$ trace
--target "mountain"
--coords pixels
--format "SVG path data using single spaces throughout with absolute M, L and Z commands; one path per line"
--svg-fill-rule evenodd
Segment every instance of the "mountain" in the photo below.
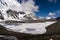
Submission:
M 30 16 L 26 15 L 26 13 L 22 11 L 19 12 L 15 11 L 8 9 L 10 10 L 8 10 L 5 12 L 9 15 L 7 16 L 10 17 L 13 19 L 25 20 L 33 20 L 33 18 L 29 15 Z
M 37 18 L 34 13 L 30 13 L 30 12 L 27 13 L 23 11 L 25 9 L 21 7 L 23 6 L 16 0 L 0 0 L 0 13 L 1 13 L 3 18 L 5 19 L 3 20 L 30 20 L 28 19 L 33 20 L 31 19 L 36 20 L 37 20 Z
M 3 20 L 4 20 L 4 19 L 1 13 L 0 14 L 0 19 Z
M 11 10 L 13 10 L 13 11 L 21 11 L 22 9 L 20 9 L 21 8 L 21 5 L 16 0 L 13 0 L 13 1 L 12 0 L 0 0 L 0 13 L 2 14 L 3 17 L 4 17 L 4 20 L 9 20 L 9 19 L 13 19 L 11 17 L 8 17 L 8 15 L 6 11 L 8 11 L 10 9 L 11 9 L 10 12 L 12 12 Z M 18 14 L 16 13 L 16 14 Z M 19 8 L 20 7 L 20 8 Z
M 60 21 L 60 17 L 57 17 L 56 20 Z

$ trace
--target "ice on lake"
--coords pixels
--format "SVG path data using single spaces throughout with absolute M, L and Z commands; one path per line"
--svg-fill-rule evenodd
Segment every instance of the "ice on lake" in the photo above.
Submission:
M 42 34 L 46 33 L 47 29 L 45 28 L 52 24 L 56 22 L 54 21 L 49 21 L 51 22 L 46 22 L 34 23 L 18 23 L 18 25 L 16 24 L 9 25 L 5 24 L 0 24 L 7 28 L 7 30 L 11 31 L 24 33 L 33 34 Z

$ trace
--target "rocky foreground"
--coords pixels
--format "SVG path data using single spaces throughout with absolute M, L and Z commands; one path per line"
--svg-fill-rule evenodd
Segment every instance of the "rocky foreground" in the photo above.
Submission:
M 60 40 L 60 21 L 57 22 L 51 25 L 46 28 L 47 30 L 48 31 L 44 34 L 40 35 L 41 34 L 35 35 L 28 34 L 16 32 L 6 30 L 6 28 L 4 28 L 1 24 L 0 27 L 0 35 L 10 36 L 14 36 L 19 40 L 50 40 L 52 38 L 54 40 Z

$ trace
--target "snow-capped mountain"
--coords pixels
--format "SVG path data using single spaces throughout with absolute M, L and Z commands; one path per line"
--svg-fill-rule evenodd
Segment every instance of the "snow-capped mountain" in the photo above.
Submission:
M 16 1 L 18 0 L 0 0 L 0 9 L 2 9 L 6 10 L 4 9 L 8 10 L 9 9 L 17 11 L 22 11 L 22 9 L 21 4 Z
M 35 8 L 33 3 L 35 3 L 32 0 L 30 0 L 26 2 L 24 6 L 23 3 L 21 4 L 17 0 L 0 0 L 0 12 L 2 15 L 3 16 L 4 20 L 21 20 L 21 19 L 24 19 L 24 20 L 26 19 L 27 20 L 28 18 L 25 17 L 24 16 L 26 16 L 32 18 L 34 20 L 38 19 L 35 17 L 35 14 L 34 11 L 37 11 L 37 5 L 36 8 Z M 28 7 L 29 5 L 27 5 L 27 3 L 29 4 L 31 3 L 31 6 L 30 7 Z M 30 7 L 33 7 L 32 9 L 29 9 Z M 25 14 L 21 14 L 21 12 L 25 13 Z M 8 9 L 10 12 L 7 13 Z M 27 9 L 27 7 L 29 8 Z M 29 11 L 29 10 L 31 10 Z M 28 2 L 29 2 L 29 3 Z M 32 4 L 33 4 L 33 5 Z M 26 7 L 26 8 L 25 7 Z M 29 9 L 29 10 L 28 9 Z M 35 9 L 35 10 L 34 10 Z M 34 11 L 33 10 L 34 10 Z M 32 12 L 33 11 L 33 12 Z

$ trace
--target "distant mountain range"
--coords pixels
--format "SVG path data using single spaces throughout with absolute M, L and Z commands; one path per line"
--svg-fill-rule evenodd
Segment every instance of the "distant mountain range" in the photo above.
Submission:
M 60 17 L 57 17 L 56 20 L 60 21 Z

